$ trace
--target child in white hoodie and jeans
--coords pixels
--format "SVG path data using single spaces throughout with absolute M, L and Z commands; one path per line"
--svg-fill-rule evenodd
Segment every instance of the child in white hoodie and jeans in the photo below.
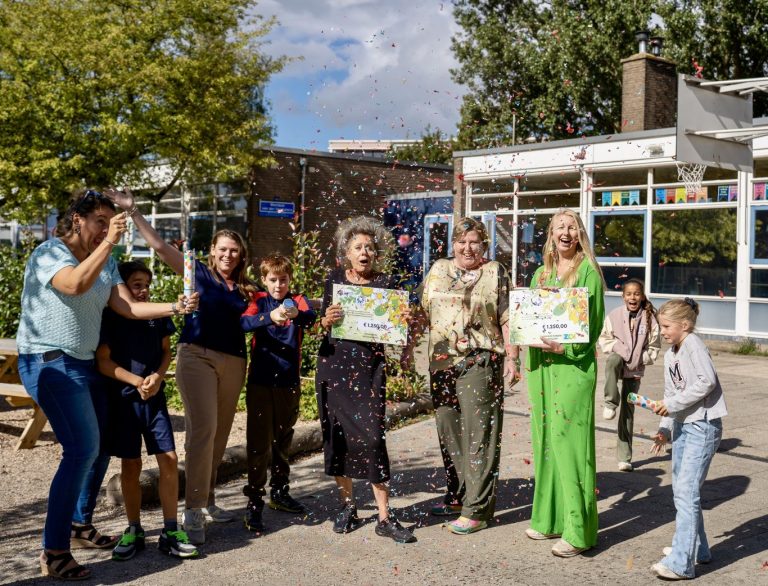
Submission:
M 654 363 L 660 350 L 659 325 L 652 305 L 645 295 L 643 282 L 637 279 L 629 279 L 623 284 L 622 291 L 623 305 L 610 312 L 606 317 L 598 343 L 602 351 L 608 355 L 605 365 L 605 384 L 604 393 L 605 399 L 603 417 L 609 420 L 614 418 L 617 408 L 619 412 L 617 450 L 619 471 L 633 471 L 631 463 L 634 415 L 634 405 L 627 402 L 627 395 L 631 392 L 638 393 L 645 366 Z M 617 385 L 621 379 L 621 393 Z
M 672 467 L 674 500 L 676 511 L 676 527 L 671 547 L 664 548 L 664 558 L 651 567 L 657 576 L 668 580 L 689 579 L 695 577 L 694 564 L 709 562 L 711 556 L 703 524 L 700 489 L 707 475 L 710 464 L 722 437 L 722 419 L 727 413 L 722 389 L 709 352 L 703 342 L 693 331 L 699 311 L 698 304 L 690 298 L 669 301 L 660 308 L 658 315 L 662 335 L 672 347 L 664 354 L 665 380 L 664 398 L 655 409 L 662 418 L 653 449 L 656 454 L 661 454 L 666 443 L 672 436 Z

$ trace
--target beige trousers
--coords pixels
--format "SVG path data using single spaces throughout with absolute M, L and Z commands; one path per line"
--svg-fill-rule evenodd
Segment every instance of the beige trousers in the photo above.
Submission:
M 244 382 L 246 367 L 246 359 L 187 343 L 178 345 L 176 373 L 176 379 L 185 409 L 185 421 L 186 427 L 185 442 L 186 508 L 200 508 L 215 504 L 215 489 L 218 468 L 223 456 L 235 414 L 238 398 Z

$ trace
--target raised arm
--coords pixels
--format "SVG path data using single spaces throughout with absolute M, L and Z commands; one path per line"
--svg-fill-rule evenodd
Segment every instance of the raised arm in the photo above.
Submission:
M 104 191 L 104 195 L 108 197 L 127 213 L 131 218 L 149 246 L 156 251 L 159 257 L 177 274 L 183 274 L 183 267 L 184 261 L 182 252 L 162 239 L 160 235 L 143 216 L 135 204 L 134 198 L 130 190 L 120 191 L 111 188 Z
M 67 266 L 58 271 L 51 280 L 51 285 L 59 292 L 68 295 L 79 295 L 84 293 L 92 287 L 110 257 L 114 245 L 126 229 L 126 214 L 122 213 L 113 216 L 110 221 L 106 237 L 85 259 L 76 266 Z
M 178 301 L 170 303 L 140 302 L 135 301 L 126 285 L 118 284 L 112 288 L 108 303 L 109 307 L 121 316 L 131 319 L 140 319 L 145 320 L 191 313 L 197 309 L 199 301 L 199 293 L 193 293 L 187 301 L 182 295 Z

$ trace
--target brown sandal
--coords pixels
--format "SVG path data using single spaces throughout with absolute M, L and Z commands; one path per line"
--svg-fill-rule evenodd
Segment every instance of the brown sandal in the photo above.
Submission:
M 71 544 L 79 546 L 81 548 L 90 548 L 105 549 L 114 547 L 120 538 L 116 536 L 105 536 L 100 534 L 98 530 L 94 528 L 93 524 L 81 525 L 83 526 L 71 524 Z
M 43 576 L 48 576 L 66 581 L 77 581 L 89 579 L 91 576 L 91 571 L 87 568 L 78 564 L 69 551 L 58 554 L 54 554 L 44 551 L 40 558 L 41 571 Z

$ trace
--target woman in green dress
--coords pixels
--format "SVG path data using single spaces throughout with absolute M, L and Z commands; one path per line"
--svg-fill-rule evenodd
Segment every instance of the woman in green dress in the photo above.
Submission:
M 528 389 L 532 415 L 531 424 L 535 471 L 534 501 L 530 528 L 526 530 L 527 537 L 536 540 L 560 538 L 551 551 L 558 557 L 573 557 L 596 545 L 598 519 L 595 488 L 596 482 L 594 407 L 597 368 L 595 347 L 604 318 L 604 281 L 590 245 L 583 223 L 577 214 L 571 210 L 561 209 L 552 217 L 543 253 L 544 263 L 533 276 L 531 287 L 586 287 L 589 291 L 589 343 L 563 344 L 543 338 L 540 347 L 530 347 L 528 355 Z

